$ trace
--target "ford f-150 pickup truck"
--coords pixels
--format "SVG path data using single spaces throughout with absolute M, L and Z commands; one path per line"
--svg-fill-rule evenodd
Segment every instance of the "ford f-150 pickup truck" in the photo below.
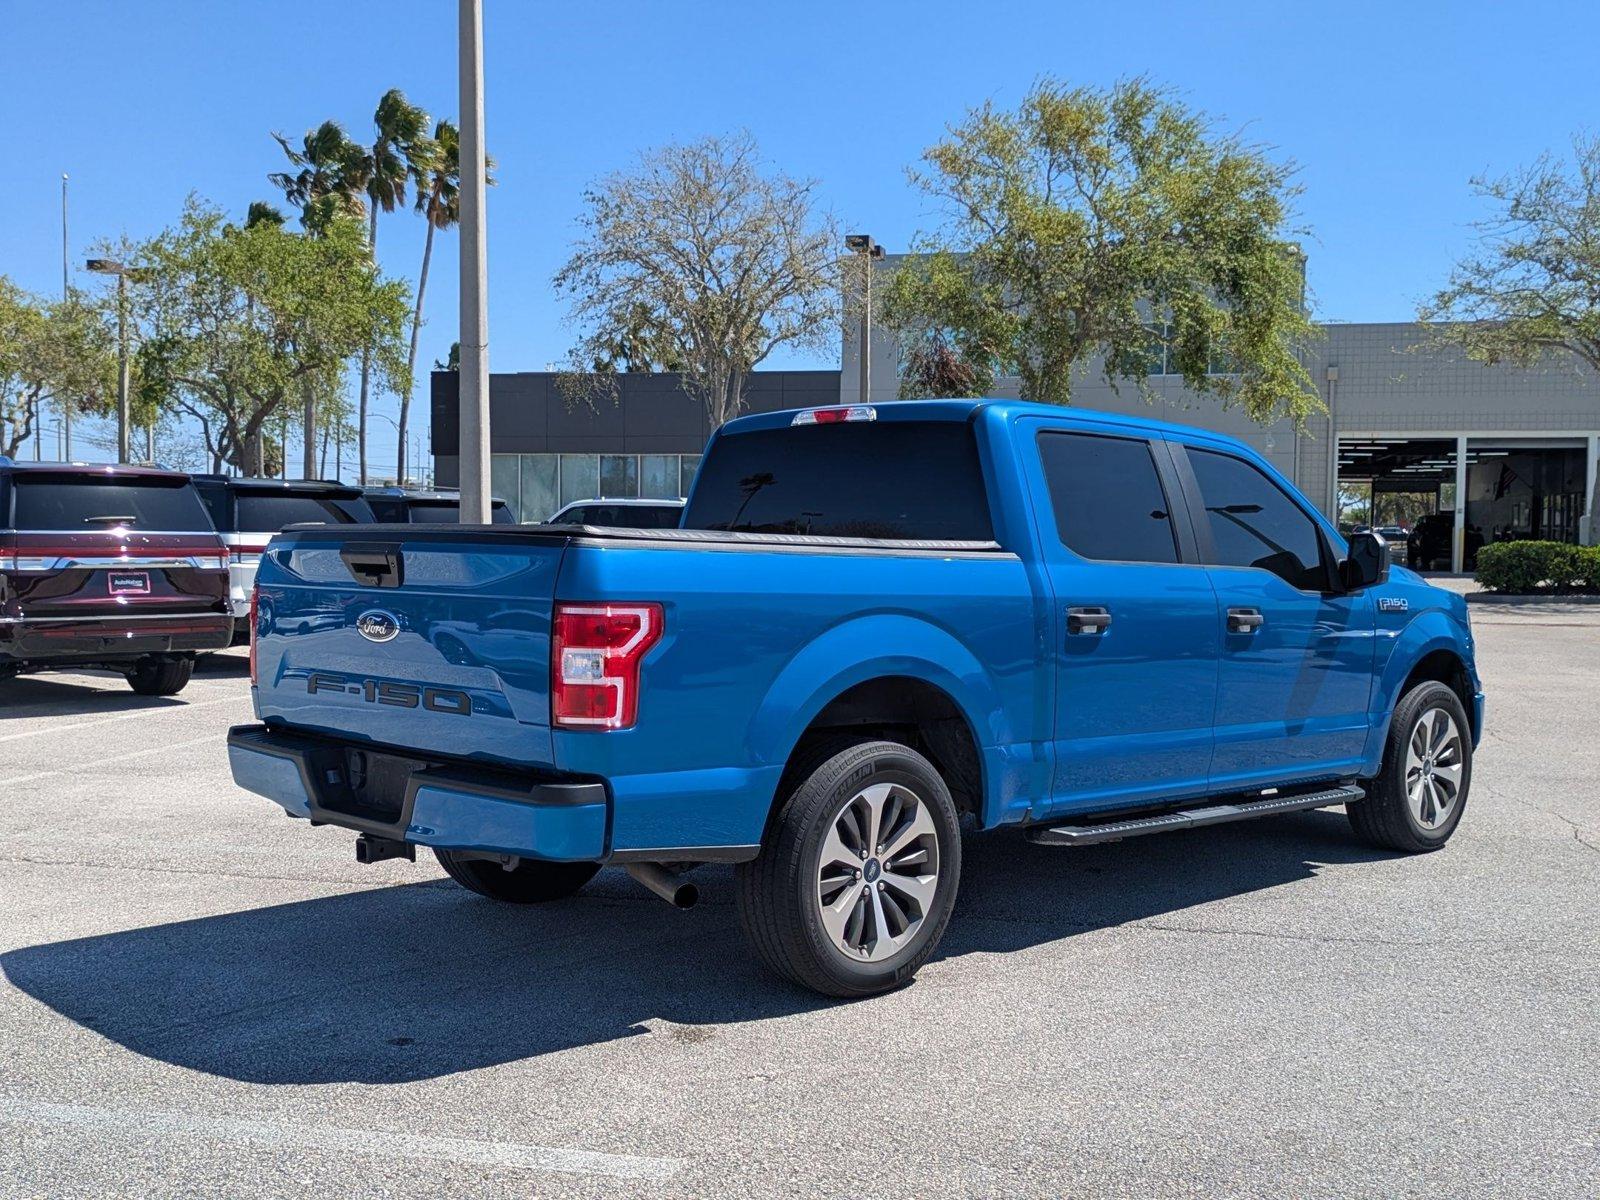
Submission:
M 269 545 L 258 574 L 252 675 L 258 722 L 230 732 L 234 779 L 297 816 L 358 831 L 357 858 L 409 857 L 426 845 L 460 885 L 494 899 L 526 903 L 571 895 L 606 864 L 623 865 L 652 891 L 686 904 L 694 891 L 682 873 L 694 863 L 735 862 L 741 921 L 759 958 L 778 973 L 832 996 L 866 995 L 905 982 L 933 952 L 952 913 L 961 868 L 961 826 L 1014 827 L 1036 842 L 1069 846 L 1341 804 L 1359 837 L 1410 853 L 1442 847 L 1462 818 L 1484 711 L 1463 599 L 1388 563 L 1387 546 L 1372 533 L 1346 539 L 1256 453 L 1234 440 L 1174 425 L 1017 402 L 911 401 L 758 415 L 727 423 L 709 443 L 679 529 L 406 525 L 288 530 Z

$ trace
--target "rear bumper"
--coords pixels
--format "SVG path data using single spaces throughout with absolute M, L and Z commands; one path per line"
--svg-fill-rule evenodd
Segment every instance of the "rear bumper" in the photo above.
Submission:
M 232 776 L 240 787 L 273 800 L 292 816 L 431 847 L 489 852 L 556 861 L 599 861 L 607 857 L 607 794 L 601 782 L 544 778 L 405 757 L 399 753 L 291 733 L 261 725 L 233 726 L 228 739 Z
M 126 614 L 111 616 L 53 618 L 0 617 L 0 662 L 22 663 L 108 661 L 138 658 L 148 654 L 205 652 L 226 648 L 232 640 L 234 625 L 232 617 L 226 613 L 205 612 L 169 614 Z

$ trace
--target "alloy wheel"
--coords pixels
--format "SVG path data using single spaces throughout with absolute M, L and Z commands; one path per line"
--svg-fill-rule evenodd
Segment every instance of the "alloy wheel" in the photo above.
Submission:
M 823 925 L 832 943 L 851 959 L 875 963 L 891 956 L 910 943 L 929 913 L 938 887 L 939 849 L 935 823 L 926 803 L 903 784 L 878 783 L 858 791 L 834 816 L 823 843 L 818 870 L 817 897 Z
M 1430 708 L 1419 715 L 1407 744 L 1405 789 L 1412 814 L 1424 829 L 1436 829 L 1447 821 L 1458 805 L 1464 767 L 1463 744 L 1460 730 L 1451 714 L 1442 708 Z

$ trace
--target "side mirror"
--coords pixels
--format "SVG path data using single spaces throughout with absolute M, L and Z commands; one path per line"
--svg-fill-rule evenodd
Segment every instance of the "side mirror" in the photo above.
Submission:
M 1353 534 L 1349 539 L 1347 556 L 1339 565 L 1340 582 L 1347 591 L 1355 591 L 1382 583 L 1388 579 L 1390 570 L 1390 551 L 1388 543 L 1379 535 L 1369 532 Z

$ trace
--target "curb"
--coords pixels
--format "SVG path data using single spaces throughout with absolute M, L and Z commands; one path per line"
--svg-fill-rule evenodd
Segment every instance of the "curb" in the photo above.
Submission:
M 1600 605 L 1600 595 L 1586 594 L 1539 593 L 1527 594 L 1504 594 L 1488 591 L 1465 592 L 1465 601 L 1470 604 L 1492 604 L 1516 606 L 1538 606 L 1554 604 Z

